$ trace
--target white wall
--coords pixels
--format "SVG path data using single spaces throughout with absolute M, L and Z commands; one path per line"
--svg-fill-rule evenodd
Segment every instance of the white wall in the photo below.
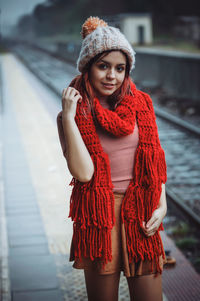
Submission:
M 144 43 L 146 44 L 150 44 L 153 42 L 152 29 L 152 22 L 150 17 L 144 16 L 145 17 L 139 16 L 135 16 L 131 17 L 128 17 L 123 19 L 121 25 L 121 29 L 131 44 L 138 44 L 139 42 L 138 35 L 139 37 L 138 31 L 138 27 L 140 26 L 144 26 Z

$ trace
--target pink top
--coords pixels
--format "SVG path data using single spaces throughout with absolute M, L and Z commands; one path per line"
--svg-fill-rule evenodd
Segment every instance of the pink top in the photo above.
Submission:
M 110 134 L 104 130 L 99 126 L 97 129 L 97 133 L 104 151 L 107 153 L 109 158 L 111 171 L 111 179 L 114 186 L 113 192 L 124 193 L 127 189 L 130 182 L 133 177 L 133 170 L 134 166 L 135 154 L 139 141 L 139 135 L 137 123 L 135 123 L 134 131 L 132 134 L 122 137 L 116 137 Z M 66 147 L 65 148 L 64 134 L 62 126 L 62 122 L 61 118 L 58 118 L 58 130 L 63 153 L 65 153 Z M 108 104 L 101 101 L 101 105 L 105 108 L 109 108 Z
M 124 193 L 127 189 L 130 182 L 133 177 L 133 173 L 135 154 L 139 141 L 139 135 L 137 123 L 135 122 L 134 132 L 132 134 L 122 137 L 116 137 L 102 129 L 100 126 L 96 129 L 103 149 L 108 155 L 110 163 L 111 173 L 111 177 L 113 185 L 114 185 L 113 192 Z M 101 105 L 105 108 L 109 108 L 109 105 L 101 100 Z

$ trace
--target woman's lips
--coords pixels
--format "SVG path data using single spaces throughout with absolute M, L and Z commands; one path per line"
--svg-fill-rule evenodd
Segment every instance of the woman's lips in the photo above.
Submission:
M 112 84 L 102 83 L 103 86 L 107 89 L 112 89 L 116 86 L 113 84 Z

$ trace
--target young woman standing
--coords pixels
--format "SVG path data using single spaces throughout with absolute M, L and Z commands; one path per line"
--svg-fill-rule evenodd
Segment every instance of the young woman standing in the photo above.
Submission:
M 159 231 L 163 230 L 162 221 L 167 211 L 165 188 L 165 183 L 167 179 L 165 155 L 160 143 L 152 101 L 148 94 L 138 90 L 129 75 L 134 66 L 135 58 L 135 53 L 124 35 L 116 28 L 107 25 L 104 21 L 97 18 L 90 17 L 82 26 L 83 41 L 77 64 L 80 73 L 62 93 L 62 110 L 57 117 L 58 130 L 63 153 L 73 178 L 70 184 L 73 188 L 70 200 L 70 211 L 69 216 L 73 221 L 73 235 L 70 254 L 70 261 L 74 261 L 73 268 L 84 269 L 88 301 L 118 301 L 118 292 L 121 270 L 127 279 L 131 300 L 158 301 L 162 300 L 162 284 L 161 277 L 165 255 Z

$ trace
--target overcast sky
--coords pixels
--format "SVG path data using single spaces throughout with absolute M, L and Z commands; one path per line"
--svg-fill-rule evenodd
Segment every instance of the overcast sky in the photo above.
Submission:
M 0 24 L 2 32 L 6 32 L 6 27 L 10 27 L 8 26 L 13 25 L 17 22 L 18 18 L 24 14 L 31 13 L 33 9 L 37 4 L 42 3 L 47 1 L 45 0 L 0 0 L 1 15 L 0 16 Z

